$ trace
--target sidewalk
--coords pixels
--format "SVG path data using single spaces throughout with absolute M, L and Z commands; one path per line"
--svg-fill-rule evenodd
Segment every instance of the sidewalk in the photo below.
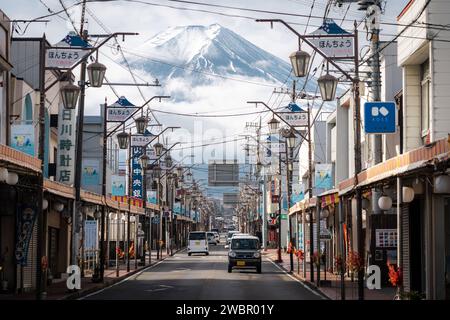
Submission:
M 116 275 L 116 268 L 113 266 L 104 270 L 104 283 L 96 283 L 92 282 L 92 274 L 87 275 L 81 279 L 81 290 L 74 292 L 69 291 L 66 286 L 66 280 L 59 280 L 47 287 L 47 295 L 46 300 L 69 300 L 76 299 L 119 282 L 128 277 L 165 259 L 170 256 L 164 250 L 162 255 L 158 261 L 156 253 L 152 251 L 151 265 L 148 265 L 148 254 L 146 260 L 147 266 L 140 266 L 138 261 L 138 265 L 136 269 L 134 259 L 130 260 L 130 272 L 126 272 L 126 264 L 122 261 L 119 265 L 119 276 Z M 36 296 L 35 292 L 23 293 L 0 294 L 0 300 L 35 300 Z M 174 251 L 175 254 L 184 249 L 178 251 Z
M 326 272 L 322 269 L 320 273 L 320 279 L 329 281 L 328 286 L 323 286 L 317 287 L 315 283 L 310 282 L 309 262 L 307 265 L 306 279 L 304 276 L 302 261 L 298 266 L 298 259 L 294 255 L 294 269 L 293 276 L 301 280 L 310 287 L 320 292 L 332 300 L 341 300 L 341 296 L 340 287 L 341 283 L 340 279 L 340 275 Z M 379 290 L 370 290 L 365 288 L 364 294 L 365 300 L 393 300 L 396 293 L 396 289 L 392 287 L 383 287 Z M 345 277 L 345 292 L 346 300 L 358 300 L 358 285 L 357 280 L 352 282 L 350 277 Z M 282 262 L 277 264 L 286 271 L 290 272 L 290 256 L 282 250 Z M 275 262 L 277 259 L 277 249 L 270 249 L 263 251 L 263 255 Z M 316 279 L 317 274 L 313 273 Z

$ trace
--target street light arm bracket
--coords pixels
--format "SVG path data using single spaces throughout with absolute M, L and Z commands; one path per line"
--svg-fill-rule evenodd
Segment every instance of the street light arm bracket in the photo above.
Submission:
M 282 24 L 287 27 L 290 31 L 297 35 L 300 43 L 300 39 L 301 40 L 308 44 L 314 51 L 318 53 L 325 59 L 335 67 L 342 73 L 352 82 L 357 82 L 358 80 L 359 79 L 353 77 L 347 72 L 341 68 L 341 67 L 325 54 L 323 52 L 316 48 L 314 44 L 310 41 L 303 35 L 298 32 L 286 22 L 284 20 L 280 19 L 256 19 L 256 22 L 271 22 L 269 23 L 277 22 Z M 358 76 L 357 74 L 356 77 Z
M 280 119 L 296 133 L 300 136 L 306 141 L 309 141 L 301 132 L 296 129 L 285 120 L 275 111 L 265 103 L 262 101 L 247 101 L 247 103 L 252 104 L 257 104 L 255 105 L 261 104 L 263 105 L 268 109 L 275 115 Z

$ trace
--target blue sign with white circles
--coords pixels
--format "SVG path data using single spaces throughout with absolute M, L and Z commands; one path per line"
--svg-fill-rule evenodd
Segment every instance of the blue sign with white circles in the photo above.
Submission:
M 395 102 L 366 102 L 364 105 L 364 128 L 366 134 L 377 134 L 396 133 L 396 120 L 397 112 Z

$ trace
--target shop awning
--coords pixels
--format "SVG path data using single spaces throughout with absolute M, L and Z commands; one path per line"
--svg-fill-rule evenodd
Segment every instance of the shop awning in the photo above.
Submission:
M 44 191 L 45 191 L 51 194 L 70 199 L 75 199 L 75 197 L 74 188 L 66 184 L 61 183 L 47 179 L 44 179 Z
M 339 202 L 339 193 L 338 195 L 339 190 L 337 189 L 331 189 L 319 195 L 319 196 L 321 199 L 321 207 L 323 208 L 332 204 L 340 203 Z
M 0 164 L 2 167 L 1 162 L 5 162 L 7 167 L 11 166 L 11 167 L 20 170 L 22 168 L 28 169 L 33 171 L 36 173 L 41 173 L 41 161 L 37 158 L 31 156 L 27 154 L 14 149 L 8 146 L 0 144 Z
M 289 209 L 289 215 L 299 212 L 311 207 L 315 207 L 317 202 L 317 197 L 313 196 L 315 197 L 304 199 L 298 202 L 293 206 Z
M 405 173 L 425 167 L 434 163 L 434 161 L 443 161 L 449 159 L 449 155 L 450 149 L 449 145 L 450 141 L 450 134 L 448 137 L 434 142 L 430 144 L 410 151 L 382 162 L 365 170 L 358 174 L 358 183 L 357 187 L 363 187 L 386 179 L 405 174 Z M 355 189 L 355 178 L 351 178 L 341 182 L 339 185 L 339 195 L 343 195 Z

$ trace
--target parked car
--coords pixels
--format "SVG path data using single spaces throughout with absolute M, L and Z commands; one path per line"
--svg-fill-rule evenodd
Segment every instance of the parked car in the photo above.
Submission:
M 215 239 L 217 244 L 221 243 L 220 242 L 220 234 L 218 232 L 212 231 L 213 235 L 214 233 L 214 237 Z
M 209 250 L 207 234 L 205 231 L 197 231 L 195 232 L 191 232 L 189 233 L 188 244 L 188 254 L 190 257 L 192 253 L 204 253 L 209 256 Z
M 217 245 L 218 243 L 216 236 L 216 233 L 212 232 L 207 232 L 208 241 L 208 245 L 209 244 Z
M 249 268 L 256 268 L 257 273 L 261 273 L 261 262 L 260 243 L 258 238 L 254 236 L 248 235 L 237 235 L 232 237 L 231 242 L 229 249 L 228 256 L 228 272 L 231 273 L 234 268 L 244 269 Z

